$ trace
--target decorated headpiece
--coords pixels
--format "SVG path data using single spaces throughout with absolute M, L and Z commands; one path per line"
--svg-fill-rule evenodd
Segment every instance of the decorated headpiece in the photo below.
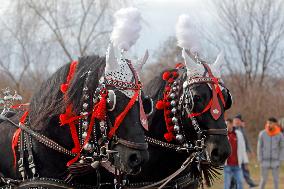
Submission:
M 179 17 L 176 27 L 176 34 L 178 46 L 182 48 L 182 55 L 184 59 L 188 74 L 188 77 L 203 77 L 205 70 L 204 66 L 201 65 L 202 59 L 201 61 L 200 54 L 200 45 L 197 40 L 198 38 L 194 32 L 192 28 L 193 28 L 190 17 L 189 16 L 184 14 Z M 221 75 L 220 68 L 223 62 L 223 54 L 221 51 L 220 53 L 217 57 L 216 61 L 212 64 L 208 64 L 215 78 L 220 78 Z
M 137 8 L 129 7 L 131 8 L 125 8 L 121 9 L 114 14 L 115 21 L 113 30 L 111 36 L 111 43 L 106 54 L 106 61 L 105 76 L 108 80 L 117 81 L 123 81 L 127 83 L 133 83 L 137 79 L 135 75 L 129 66 L 130 61 L 124 57 L 124 53 L 129 50 L 131 46 L 135 44 L 139 37 L 139 33 L 141 29 L 141 15 Z M 146 52 L 143 59 L 135 61 L 131 64 L 136 72 L 140 72 L 148 57 L 148 50 Z M 134 92 L 133 90 L 124 90 L 120 91 L 126 95 L 126 96 L 130 98 L 133 96 Z M 115 50 L 120 51 L 121 54 L 118 60 L 115 55 Z M 121 86 L 125 89 L 128 89 L 129 86 Z
M 224 99 L 222 93 L 221 85 L 219 85 L 221 75 L 220 68 L 223 61 L 223 53 L 221 52 L 218 56 L 214 64 L 208 64 L 201 60 L 199 56 L 199 52 L 200 46 L 197 41 L 198 37 L 194 33 L 194 32 L 190 18 L 188 15 L 181 15 L 178 20 L 176 27 L 176 33 L 178 44 L 182 48 L 182 55 L 184 59 L 187 71 L 187 81 L 183 84 L 186 86 L 192 83 L 204 81 L 214 81 L 206 84 L 211 88 L 213 97 L 212 99 L 212 103 L 207 106 L 210 111 L 212 116 L 216 121 L 221 115 L 221 107 L 217 96 L 219 95 L 223 103 Z M 207 107 L 205 110 L 207 111 Z

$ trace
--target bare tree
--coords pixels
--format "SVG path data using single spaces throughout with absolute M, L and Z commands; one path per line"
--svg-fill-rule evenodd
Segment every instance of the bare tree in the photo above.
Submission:
M 126 0 L 121 0 L 117 1 L 113 0 L 58 0 L 16 0 L 10 2 L 9 8 L 1 18 L 0 31 L 1 31 L 0 42 L 0 65 L 1 77 L 9 78 L 12 82 L 16 90 L 23 92 L 23 90 L 32 91 L 56 69 L 61 65 L 78 57 L 88 54 L 104 54 L 109 39 L 108 35 L 111 30 L 112 14 L 120 7 L 130 3 Z
M 108 44 L 108 35 L 111 31 L 112 27 L 110 17 L 116 9 L 128 3 L 125 1 L 117 1 L 113 2 L 109 0 L 74 0 L 76 1 L 64 0 L 59 1 L 55 0 L 27 0 L 26 4 L 34 14 L 43 24 L 45 29 L 49 31 L 54 40 L 59 46 L 63 52 L 66 58 L 70 61 L 75 57 L 79 56 L 83 56 L 87 54 L 96 52 L 98 53 L 102 53 L 102 49 Z
M 45 50 L 46 45 L 42 45 L 36 40 L 38 36 L 37 33 L 38 23 L 35 19 L 31 19 L 30 15 L 28 15 L 24 8 L 17 4 L 13 7 L 15 12 L 11 16 L 8 11 L 6 14 L 6 20 L 1 20 L 1 30 L 2 38 L 0 41 L 0 47 L 1 51 L 0 56 L 0 69 L 12 82 L 16 90 L 22 92 L 23 88 L 21 86 L 22 82 L 24 78 L 29 76 L 33 77 L 32 69 L 32 65 L 36 64 L 39 65 L 38 61 L 41 54 L 44 50 L 46 55 L 44 60 L 48 60 L 48 52 L 46 48 Z M 41 78 L 36 78 L 39 82 L 44 75 L 43 73 Z M 31 74 L 27 75 L 28 71 Z
M 215 1 L 219 22 L 218 26 L 223 30 L 217 32 L 221 34 L 217 41 L 215 38 L 216 45 L 226 50 L 226 59 L 230 72 L 235 74 L 240 72 L 241 78 L 235 78 L 239 80 L 239 88 L 243 91 L 248 87 L 256 84 L 260 86 L 263 86 L 265 78 L 270 71 L 272 72 L 279 68 L 279 66 L 283 66 L 283 52 L 284 46 L 283 42 L 284 36 L 284 2 L 280 0 L 223 0 L 221 1 Z

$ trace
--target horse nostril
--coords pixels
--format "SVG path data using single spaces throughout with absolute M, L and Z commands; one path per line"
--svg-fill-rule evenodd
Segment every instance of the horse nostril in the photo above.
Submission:
M 130 155 L 129 158 L 129 163 L 132 168 L 139 166 L 141 164 L 142 160 L 141 156 L 137 153 L 134 153 Z
M 219 155 L 218 150 L 219 149 L 215 148 L 211 151 L 211 161 L 216 162 L 217 162 L 219 158 L 218 159 Z

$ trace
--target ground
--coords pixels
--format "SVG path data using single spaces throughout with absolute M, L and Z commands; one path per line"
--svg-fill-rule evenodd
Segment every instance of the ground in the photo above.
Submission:
M 249 165 L 253 180 L 257 183 L 259 183 L 260 179 L 260 169 L 259 165 L 255 159 L 251 159 L 253 160 L 250 160 L 250 165 Z M 284 162 L 282 162 L 282 165 L 280 171 L 279 185 L 279 189 L 283 189 L 284 187 Z M 224 188 L 223 183 L 223 175 L 222 175 L 219 180 L 216 181 L 214 185 L 209 189 L 220 189 Z M 272 174 L 270 171 L 268 183 L 266 185 L 265 189 L 273 189 L 273 181 Z M 248 185 L 245 182 L 244 187 L 244 189 L 249 189 Z M 258 189 L 258 187 L 254 187 L 257 189 Z

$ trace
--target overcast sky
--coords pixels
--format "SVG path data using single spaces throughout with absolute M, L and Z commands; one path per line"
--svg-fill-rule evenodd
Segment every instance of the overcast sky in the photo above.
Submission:
M 214 8 L 213 7 L 209 0 L 136 0 L 135 4 L 140 11 L 145 22 L 141 33 L 140 38 L 137 42 L 137 44 L 133 47 L 132 51 L 141 56 L 144 53 L 145 49 L 149 49 L 151 56 L 155 50 L 170 36 L 175 36 L 175 26 L 178 16 L 185 13 L 190 15 L 192 18 L 194 23 L 198 22 L 200 24 L 210 27 L 210 25 L 213 21 Z M 10 0 L 0 0 L 0 14 L 6 9 L 8 4 Z
M 139 9 L 142 13 L 143 18 L 147 24 L 143 25 L 143 29 L 141 34 L 141 38 L 138 40 L 137 44 L 134 48 L 138 50 L 139 54 L 147 48 L 152 52 L 160 46 L 162 42 L 166 40 L 170 36 L 175 36 L 175 25 L 179 15 L 182 14 L 189 14 L 192 18 L 193 22 L 211 27 L 212 22 L 214 22 L 214 9 L 210 1 L 206 0 L 141 0 L 141 3 L 137 5 Z

